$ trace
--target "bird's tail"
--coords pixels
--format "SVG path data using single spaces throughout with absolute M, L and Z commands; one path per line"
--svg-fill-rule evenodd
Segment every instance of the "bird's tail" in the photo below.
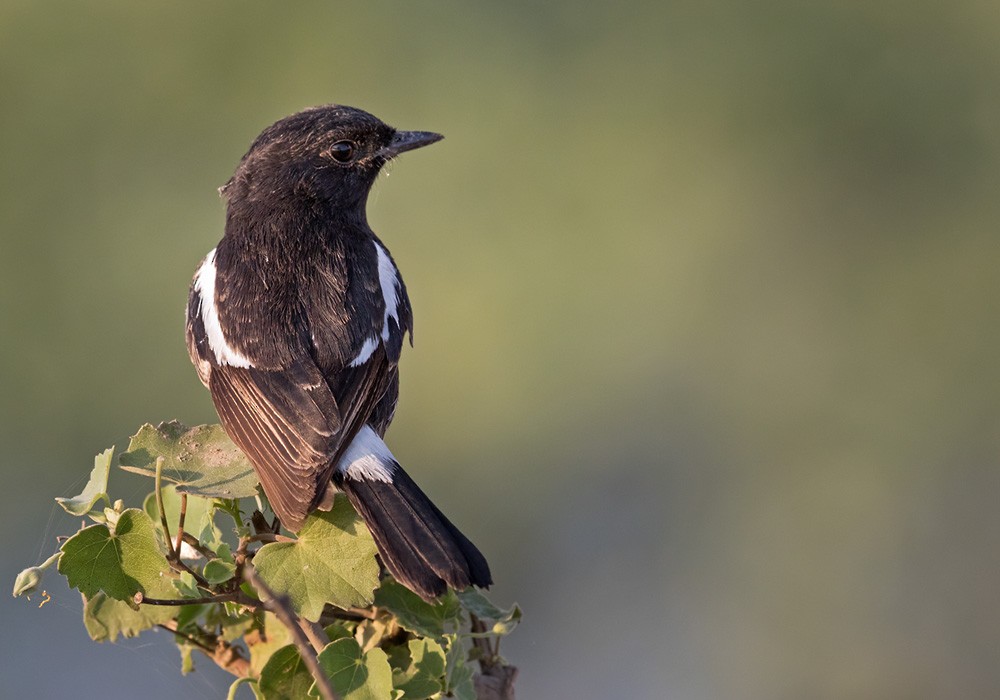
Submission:
M 393 459 L 388 478 L 359 478 L 341 473 L 335 479 L 338 487 L 346 493 L 351 503 L 365 521 L 374 538 L 385 566 L 395 578 L 427 601 L 444 594 L 448 586 L 460 590 L 471 586 L 487 587 L 493 582 L 487 561 L 477 547 L 450 522 L 397 463 Z

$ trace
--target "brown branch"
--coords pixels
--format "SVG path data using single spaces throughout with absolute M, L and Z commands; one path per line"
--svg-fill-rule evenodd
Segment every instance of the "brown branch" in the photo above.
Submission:
M 372 611 L 354 608 L 345 610 L 331 606 L 327 606 L 324 610 L 320 619 L 320 624 L 327 625 L 340 621 L 353 621 L 370 620 L 375 619 L 376 615 Z
M 479 661 L 481 666 L 485 671 L 495 665 L 498 652 L 498 648 L 494 649 L 490 644 L 490 640 L 483 635 L 487 630 L 486 625 L 474 614 L 470 612 L 470 630 L 473 634 L 472 641 L 474 647 L 480 651 Z
M 319 623 L 310 622 L 304 619 L 300 618 L 299 623 L 303 631 L 317 653 L 321 652 L 323 648 L 330 643 L 329 638 L 324 629 Z
M 289 631 L 303 661 L 316 681 L 317 688 L 323 700 L 339 700 L 339 696 L 335 692 L 330 681 L 319 665 L 316 653 L 296 619 L 295 615 L 289 605 L 286 597 L 279 596 L 258 577 L 252 564 L 246 563 L 243 569 L 243 577 L 257 592 L 265 608 L 277 616 Z
M 208 653 L 214 653 L 214 648 L 203 641 L 198 639 L 191 635 L 184 632 L 180 631 L 174 627 L 168 626 L 167 624 L 157 623 L 157 627 L 164 629 L 177 636 L 182 638 L 191 644 Z M 176 621 L 169 621 L 175 625 L 176 625 Z
M 222 669 L 237 677 L 248 677 L 251 673 L 250 662 L 243 655 L 239 647 L 234 646 L 217 637 L 215 647 L 202 643 L 176 629 L 176 621 L 172 620 L 158 626 L 182 637 L 196 646 L 201 652 L 207 656 Z
M 202 545 L 200 541 L 188 532 L 183 532 L 183 542 L 189 545 L 201 554 L 206 560 L 217 559 L 218 555 L 210 549 Z
M 294 542 L 298 541 L 294 538 L 274 533 L 267 532 L 264 532 L 250 535 L 246 538 L 248 542 L 263 542 L 267 543 L 278 542 Z
M 505 665 L 493 667 L 474 676 L 474 687 L 478 700 L 514 700 L 514 684 L 518 674 L 517 667 Z
M 211 604 L 229 602 L 239 602 L 250 607 L 254 607 L 254 602 L 250 600 L 240 591 L 223 594 L 218 594 L 201 598 L 185 599 L 159 599 L 146 597 L 140 590 L 133 597 L 133 601 L 137 604 L 144 604 L 164 606 L 177 606 Z

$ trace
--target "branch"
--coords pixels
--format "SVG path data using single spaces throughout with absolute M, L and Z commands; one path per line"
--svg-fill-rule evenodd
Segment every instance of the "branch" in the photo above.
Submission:
M 317 653 L 321 652 L 323 648 L 330 643 L 329 638 L 324 629 L 319 623 L 310 622 L 304 619 L 300 619 L 300 625 L 303 631 Z
M 197 605 L 230 602 L 240 602 L 253 608 L 253 602 L 246 600 L 244 595 L 239 591 L 233 593 L 219 594 L 201 598 L 177 599 L 164 599 L 148 598 L 140 591 L 133 596 L 133 601 L 137 604 L 144 604 L 164 606 L 174 606 Z
M 267 543 L 276 542 L 294 542 L 298 541 L 294 538 L 274 533 L 263 532 L 258 534 L 250 535 L 246 538 L 248 542 L 263 542 Z
M 288 629 L 303 661 L 316 681 L 317 687 L 323 700 L 340 700 L 319 664 L 316 653 L 303 631 L 297 622 L 296 617 L 288 604 L 286 597 L 280 597 L 258 577 L 252 564 L 246 563 L 243 569 L 243 577 L 257 592 L 265 608 L 277 616 Z
M 198 639 L 191 635 L 181 631 L 176 628 L 176 621 L 171 620 L 174 626 L 172 627 L 162 623 L 157 623 L 157 627 L 164 629 L 185 640 L 209 655 L 214 653 L 214 648 L 210 645 L 203 641 Z
M 472 645 L 480 651 L 479 662 L 484 672 L 497 665 L 497 660 L 499 656 L 499 637 L 495 640 L 496 646 L 491 646 L 489 637 L 487 639 L 487 630 L 486 626 L 474 613 L 470 612 L 470 631 L 472 634 Z
M 184 532 L 183 535 L 183 542 L 189 545 L 201 554 L 206 560 L 217 559 L 218 555 L 214 552 L 201 544 L 201 542 L 191 534 Z
M 175 619 L 159 626 L 181 637 L 195 645 L 201 652 L 207 656 L 222 669 L 240 678 L 249 676 L 251 672 L 250 663 L 242 654 L 240 648 L 232 645 L 221 639 L 216 639 L 216 645 L 214 649 L 177 630 Z

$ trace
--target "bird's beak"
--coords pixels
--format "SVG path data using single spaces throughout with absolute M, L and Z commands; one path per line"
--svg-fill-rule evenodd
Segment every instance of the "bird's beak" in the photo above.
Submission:
M 387 159 L 392 158 L 404 152 L 432 144 L 444 138 L 441 134 L 431 132 L 415 131 L 397 131 L 388 145 L 380 150 L 378 153 Z

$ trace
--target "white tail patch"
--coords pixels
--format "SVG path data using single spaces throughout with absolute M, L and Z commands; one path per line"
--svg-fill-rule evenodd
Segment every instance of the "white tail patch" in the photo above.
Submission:
M 375 480 L 387 483 L 392 483 L 396 462 L 391 452 L 376 432 L 366 424 L 357 434 L 339 461 L 337 470 L 347 478 L 358 481 L 370 481 Z
M 216 251 L 214 248 L 206 257 L 195 276 L 194 287 L 199 297 L 200 313 L 207 337 L 209 346 L 214 355 L 218 364 L 247 368 L 252 366 L 250 360 L 230 346 L 222 330 L 215 303 L 216 271 L 215 259 Z

